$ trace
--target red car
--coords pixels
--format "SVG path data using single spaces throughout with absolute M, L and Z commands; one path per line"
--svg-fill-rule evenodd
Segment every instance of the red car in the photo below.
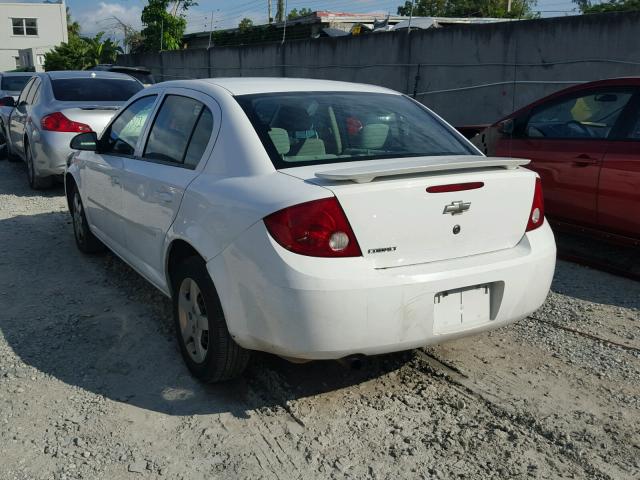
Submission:
M 638 244 L 640 240 L 640 78 L 621 78 L 586 83 L 563 90 L 535 102 L 504 118 L 471 139 L 481 150 L 490 155 L 519 157 L 533 160 L 528 167 L 540 174 L 543 183 L 546 214 L 559 226 L 576 226 L 596 234 L 604 234 L 620 241 Z

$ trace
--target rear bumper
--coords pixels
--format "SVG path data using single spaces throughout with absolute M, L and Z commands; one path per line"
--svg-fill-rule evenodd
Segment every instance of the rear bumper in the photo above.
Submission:
M 542 304 L 547 296 L 555 268 L 556 250 L 552 231 L 546 222 L 542 227 L 525 235 L 519 244 L 512 249 L 457 259 L 418 265 L 376 270 L 372 268 L 365 258 L 341 259 L 318 259 L 292 254 L 273 242 L 260 221 L 220 255 L 209 261 L 207 265 L 220 297 L 230 333 L 242 347 L 296 358 L 313 359 L 332 359 L 354 354 L 372 355 L 424 346 L 499 327 L 528 316 Z M 481 324 L 443 334 L 434 333 L 434 296 L 439 292 L 489 283 L 501 285 L 501 297 L 496 309 L 492 308 L 492 319 Z

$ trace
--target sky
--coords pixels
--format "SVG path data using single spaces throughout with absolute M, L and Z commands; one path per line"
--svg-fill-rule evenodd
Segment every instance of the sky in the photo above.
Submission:
M 114 17 L 137 28 L 140 28 L 140 14 L 147 0 L 66 0 L 73 18 L 79 22 L 85 35 L 91 35 L 104 30 L 107 35 L 116 38 L 121 38 L 122 34 L 115 24 Z M 266 23 L 267 17 L 267 0 L 198 0 L 198 5 L 187 10 L 188 32 L 209 30 L 212 22 L 214 29 L 235 27 L 243 17 L 251 18 L 255 24 Z M 316 10 L 346 11 L 355 13 L 364 12 L 396 13 L 397 6 L 403 4 L 405 0 L 287 0 L 287 10 L 305 8 Z M 542 16 L 556 16 L 576 14 L 576 7 L 572 0 L 538 0 L 535 8 L 540 11 Z M 272 10 L 275 14 L 276 0 L 272 0 Z

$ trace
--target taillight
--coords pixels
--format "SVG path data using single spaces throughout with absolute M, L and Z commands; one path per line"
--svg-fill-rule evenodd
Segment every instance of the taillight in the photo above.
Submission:
M 484 187 L 484 182 L 468 182 L 466 183 L 461 183 L 441 185 L 431 186 L 426 188 L 427 193 L 439 193 L 456 192 L 477 189 Z
M 535 229 L 543 225 L 544 221 L 544 203 L 542 187 L 541 183 L 541 179 L 537 176 L 535 184 L 534 196 L 526 230 L 527 232 Z
M 66 132 L 78 133 L 91 132 L 92 128 L 88 125 L 70 120 L 60 112 L 56 112 L 44 116 L 41 120 L 41 126 L 45 131 Z
M 264 222 L 271 236 L 284 248 L 298 254 L 317 257 L 354 257 L 362 255 L 357 241 L 345 214 L 336 198 L 332 197 L 304 203 L 282 209 L 264 218 Z

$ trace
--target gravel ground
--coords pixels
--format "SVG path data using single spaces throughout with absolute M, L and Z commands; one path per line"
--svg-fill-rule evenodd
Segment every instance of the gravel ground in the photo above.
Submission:
M 560 261 L 551 293 L 545 305 L 530 319 L 497 331 L 427 349 L 367 359 L 358 371 L 332 361 L 293 365 L 269 355 L 258 355 L 244 378 L 224 385 L 202 386 L 192 379 L 183 365 L 173 334 L 169 302 L 111 254 L 89 257 L 77 252 L 61 187 L 41 195 L 28 190 L 23 165 L 0 162 L 0 400 L 0 480 L 53 479 L 325 479 L 466 478 L 470 479 L 551 478 L 640 479 L 640 283 Z

